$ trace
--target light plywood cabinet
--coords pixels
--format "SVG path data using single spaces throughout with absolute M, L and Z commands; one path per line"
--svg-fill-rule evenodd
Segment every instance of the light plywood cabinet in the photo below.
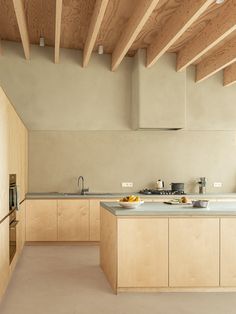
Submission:
M 8 151 L 9 159 L 9 173 L 16 174 L 17 176 L 17 185 L 19 186 L 20 202 L 24 200 L 27 190 L 28 164 L 28 132 L 24 125 L 16 113 L 12 106 L 8 105 L 8 112 L 9 126 L 8 124 L 9 132 L 9 153 Z
M 58 200 L 58 241 L 89 241 L 89 200 Z
M 100 203 L 103 202 L 115 202 L 119 199 L 98 199 L 100 200 L 95 199 L 91 199 L 90 202 L 90 223 L 89 221 L 90 227 L 90 241 L 100 241 Z
M 101 208 L 101 219 L 102 223 L 101 227 L 101 231 L 100 254 L 100 265 L 106 275 L 106 276 L 114 291 L 116 291 L 117 287 L 117 220 L 115 216 L 103 208 Z
M 140 218 L 118 219 L 118 287 L 168 287 L 168 218 L 151 218 Z
M 9 225 L 9 218 L 6 218 L 0 225 L 0 300 L 4 293 L 8 282 L 9 274 Z
M 19 222 L 17 228 L 17 254 L 19 255 L 21 252 L 24 246 L 25 242 L 25 231 L 26 227 L 25 218 L 26 202 L 24 200 L 24 202 L 20 204 L 20 208 L 17 212 L 17 219 Z
M 219 287 L 219 218 L 199 218 L 169 218 L 169 281 L 170 287 Z
M 91 241 L 100 241 L 100 200 L 90 200 L 90 232 L 89 237 Z
M 220 285 L 224 287 L 224 286 L 227 287 L 236 286 L 236 230 L 236 218 L 222 218 L 221 221 L 221 252 L 220 257 L 221 255 L 221 259 L 220 266 L 221 264 L 220 271 L 221 276 L 220 279 Z
M 8 164 L 8 154 L 9 146 L 8 139 L 9 135 L 8 122 L 8 100 L 3 92 L 1 88 L 0 89 L 0 220 L 4 218 L 7 215 L 8 211 L 9 201 L 8 197 L 9 187 Z
M 26 241 L 57 241 L 57 200 L 27 200 L 26 203 Z
M 27 157 L 27 146 L 28 140 L 27 130 L 13 108 L 9 100 L 0 86 L 0 166 L 0 220 L 4 218 L 9 212 L 9 174 L 13 173 L 17 174 L 17 183 L 20 187 L 21 200 L 25 199 L 25 192 L 27 189 L 27 164 L 28 166 Z M 17 257 L 22 249 L 24 244 L 24 208 L 17 213 L 17 218 L 19 219 L 19 223 L 17 227 L 17 255 L 9 266 L 9 218 L 5 219 L 0 225 L 0 299 L 6 288 L 11 273 L 17 260 Z

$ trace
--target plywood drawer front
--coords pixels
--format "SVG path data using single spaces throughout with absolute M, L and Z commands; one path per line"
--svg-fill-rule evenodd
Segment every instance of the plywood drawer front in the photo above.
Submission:
M 220 273 L 221 275 L 220 282 L 221 286 L 228 286 L 228 287 L 232 286 L 236 287 L 236 218 L 222 218 L 221 221 L 221 269 Z
M 215 287 L 219 286 L 219 218 L 171 218 L 169 221 L 169 282 L 171 287 Z
M 89 200 L 58 200 L 58 241 L 89 241 Z
M 168 218 L 141 218 L 139 219 L 132 218 L 128 219 L 118 219 L 118 287 L 168 287 Z

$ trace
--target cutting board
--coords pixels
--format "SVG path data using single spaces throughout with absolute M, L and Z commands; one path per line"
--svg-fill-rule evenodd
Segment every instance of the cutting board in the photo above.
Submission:
M 192 205 L 192 203 L 191 202 L 185 203 L 181 203 L 174 201 L 166 201 L 163 203 L 171 205 Z

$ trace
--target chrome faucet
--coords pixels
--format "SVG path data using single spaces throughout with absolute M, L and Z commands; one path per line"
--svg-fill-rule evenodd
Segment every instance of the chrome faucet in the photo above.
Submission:
M 207 181 L 206 177 L 200 177 L 198 181 L 199 187 L 199 194 L 205 194 L 206 192 L 206 183 Z
M 81 193 L 79 194 L 84 195 L 85 195 L 86 192 L 89 192 L 89 188 L 84 188 L 84 177 L 83 176 L 79 176 L 78 179 L 78 186 L 80 189 L 80 181 L 82 181 L 82 186 Z

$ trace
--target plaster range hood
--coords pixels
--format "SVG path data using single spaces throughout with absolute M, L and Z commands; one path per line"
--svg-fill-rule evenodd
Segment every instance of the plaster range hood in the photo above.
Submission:
M 176 54 L 168 53 L 161 57 L 155 65 L 150 68 L 146 68 L 145 64 L 146 58 L 146 50 L 143 49 L 138 51 L 134 59 L 132 78 L 132 127 L 134 130 L 161 131 L 175 131 L 185 128 L 186 116 L 186 72 L 177 73 L 175 69 L 176 61 Z

